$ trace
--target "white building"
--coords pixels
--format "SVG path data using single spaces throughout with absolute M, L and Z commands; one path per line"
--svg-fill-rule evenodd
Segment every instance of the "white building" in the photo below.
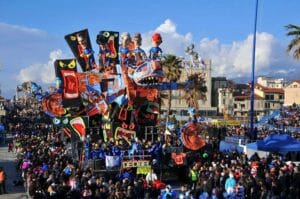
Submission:
M 233 116 L 233 106 L 234 102 L 233 93 L 231 88 L 219 88 L 218 91 L 218 113 L 221 114 L 226 114 L 232 116 Z
M 261 76 L 257 78 L 257 83 L 265 87 L 270 88 L 282 88 L 286 87 L 287 83 L 283 78 L 278 78 L 278 79 L 262 76 Z
M 203 65 L 200 63 L 196 65 L 194 64 L 190 61 L 183 61 L 183 67 L 181 77 L 179 81 L 177 82 L 186 82 L 187 80 L 188 75 L 196 73 L 201 73 L 204 75 L 206 83 L 207 90 L 206 95 L 206 100 L 198 100 L 199 107 L 199 111 L 201 116 L 211 116 L 216 115 L 217 109 L 216 107 L 212 107 L 211 102 L 211 93 L 212 83 L 211 70 L 212 66 L 211 60 L 205 60 Z M 184 90 L 179 89 L 177 90 L 172 91 L 172 95 L 171 110 L 176 113 L 180 115 L 187 115 L 187 110 L 188 106 L 183 98 L 184 94 Z M 168 104 L 166 100 L 165 99 L 162 108 L 164 110 L 168 109 L 167 108 L 167 104 Z

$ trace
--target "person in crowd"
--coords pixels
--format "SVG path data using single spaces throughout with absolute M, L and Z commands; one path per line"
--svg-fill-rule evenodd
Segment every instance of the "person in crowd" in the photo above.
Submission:
M 6 173 L 3 168 L 4 167 L 0 167 L 0 194 L 5 194 L 7 193 L 6 188 Z
M 150 184 L 157 180 L 158 180 L 158 178 L 156 174 L 153 170 L 152 168 L 151 168 L 149 173 L 147 174 L 145 179 L 146 179 L 147 184 Z
M 195 164 L 190 168 L 189 173 L 190 188 L 193 190 L 195 190 L 198 180 L 198 175 L 199 177 L 197 165 Z
M 226 180 L 225 184 L 225 188 L 227 196 L 229 196 L 229 197 L 233 195 L 235 186 L 236 186 L 236 181 L 232 172 L 231 173 L 230 171 L 229 176 Z

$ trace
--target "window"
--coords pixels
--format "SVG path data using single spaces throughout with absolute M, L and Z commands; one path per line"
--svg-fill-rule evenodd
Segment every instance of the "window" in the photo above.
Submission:
M 284 97 L 283 95 L 279 95 L 279 99 L 281 100 L 285 98 Z
M 270 108 L 270 103 L 265 103 L 265 108 Z
M 234 108 L 237 108 L 237 104 L 234 104 Z
M 274 100 L 274 95 L 268 94 L 265 96 L 266 101 L 267 100 Z

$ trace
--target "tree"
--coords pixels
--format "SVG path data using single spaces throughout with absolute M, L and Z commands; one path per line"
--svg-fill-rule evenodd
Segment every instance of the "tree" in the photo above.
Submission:
M 205 83 L 206 83 L 202 73 L 195 73 L 188 76 L 188 84 L 186 85 L 184 90 L 185 92 L 183 99 L 185 99 L 189 107 L 192 107 L 196 109 L 196 111 L 199 107 L 198 100 L 206 100 L 206 96 L 207 88 Z
M 296 59 L 300 59 L 300 27 L 295 25 L 290 24 L 284 27 L 288 30 L 287 35 L 288 36 L 293 36 L 296 38 L 292 39 L 287 48 L 287 52 L 291 52 L 293 49 L 293 57 Z
M 168 124 L 171 107 L 172 96 L 172 92 L 171 83 L 177 82 L 180 79 L 182 67 L 182 60 L 178 57 L 174 55 L 169 55 L 171 54 L 163 56 L 161 64 L 164 72 L 165 80 L 169 82 L 170 82 L 170 87 L 166 96 L 168 100 L 168 106 L 166 120 L 166 125 Z M 164 94 L 160 95 L 163 96 L 163 95 Z

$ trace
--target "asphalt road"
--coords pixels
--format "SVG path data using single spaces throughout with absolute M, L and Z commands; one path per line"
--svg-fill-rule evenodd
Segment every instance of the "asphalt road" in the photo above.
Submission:
M 13 152 L 8 152 L 7 142 L 5 144 L 3 139 L 0 139 L 0 166 L 3 167 L 6 173 L 6 189 L 8 193 L 0 195 L 0 199 L 23 199 L 27 198 L 26 195 L 25 190 L 23 186 L 17 186 L 17 187 L 13 185 L 13 181 L 20 178 L 21 174 L 21 173 L 16 171 L 16 154 Z

